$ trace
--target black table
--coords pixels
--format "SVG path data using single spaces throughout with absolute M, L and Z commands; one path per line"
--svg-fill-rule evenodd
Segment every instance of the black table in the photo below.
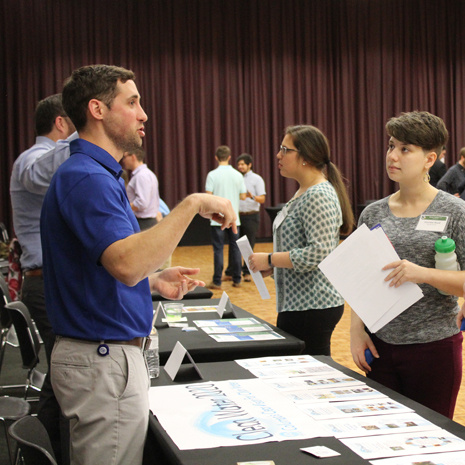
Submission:
M 266 460 L 274 460 L 275 465 L 368 465 L 369 461 L 363 459 L 348 448 L 338 439 L 331 437 L 265 443 L 263 444 L 180 451 L 154 416 L 150 414 L 149 430 L 144 457 L 144 465 L 152 464 L 163 465 L 234 465 L 238 462 Z M 316 358 L 355 378 L 359 379 L 397 401 L 412 408 L 416 413 L 457 436 L 465 440 L 465 427 L 375 382 L 370 380 L 335 362 L 330 357 L 320 356 Z M 229 379 L 245 379 L 254 377 L 249 371 L 244 369 L 234 362 L 198 364 L 205 381 L 219 381 Z M 301 452 L 300 447 L 324 445 L 340 453 L 338 457 L 319 459 Z M 173 383 L 162 369 L 159 378 L 151 381 L 153 386 L 161 386 L 173 384 L 198 382 L 187 379 Z
M 183 345 L 190 354 L 196 363 L 208 362 L 227 361 L 243 358 L 284 355 L 298 355 L 306 348 L 303 341 L 281 330 L 237 306 L 233 305 L 236 318 L 253 318 L 263 324 L 267 324 L 277 333 L 283 335 L 285 339 L 257 341 L 227 342 L 217 342 L 202 330 L 185 332 L 180 328 L 171 328 L 165 323 L 160 322 L 164 316 L 159 314 L 156 324 L 159 334 L 159 342 L 160 364 L 165 364 L 177 341 Z M 199 313 L 185 314 L 190 326 L 195 326 L 193 320 L 211 320 L 220 318 L 216 312 L 197 312 Z M 220 299 L 206 299 L 204 300 L 186 300 L 180 301 L 187 306 L 197 306 L 218 305 Z M 154 302 L 155 309 L 159 302 Z
M 197 287 L 193 290 L 184 295 L 184 300 L 197 299 L 209 299 L 213 296 L 213 292 L 205 287 Z M 166 301 L 169 299 L 162 297 L 159 293 L 154 291 L 152 294 L 152 301 Z

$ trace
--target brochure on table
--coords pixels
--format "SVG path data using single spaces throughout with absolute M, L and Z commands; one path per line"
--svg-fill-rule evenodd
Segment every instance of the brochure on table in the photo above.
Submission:
M 423 294 L 419 286 L 411 282 L 407 282 L 398 287 L 390 287 L 389 282 L 383 281 L 392 270 L 381 270 L 385 265 L 400 259 L 381 227 L 377 227 L 370 231 L 364 223 L 344 241 L 318 265 L 320 269 L 370 330 L 375 333 L 409 307 L 422 298 Z
M 235 342 L 273 340 L 284 339 L 284 336 L 277 333 L 269 326 L 260 322 L 253 318 L 235 318 L 231 319 L 209 320 L 195 320 L 194 324 L 201 329 L 218 342 Z

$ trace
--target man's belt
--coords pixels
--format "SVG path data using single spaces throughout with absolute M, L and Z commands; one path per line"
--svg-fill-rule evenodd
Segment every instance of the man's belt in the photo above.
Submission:
M 90 344 L 101 344 L 102 342 L 106 344 L 111 344 L 128 345 L 135 346 L 139 348 L 143 348 L 145 343 L 146 338 L 144 337 L 137 337 L 133 339 L 129 340 L 114 340 L 94 341 L 76 338 L 73 338 L 65 337 L 65 339 L 70 339 L 74 341 Z
M 25 271 L 24 275 L 27 277 L 36 277 L 41 276 L 43 275 L 42 268 L 37 268 L 26 271 Z
M 105 343 L 109 344 L 113 344 L 130 345 L 135 346 L 139 348 L 143 348 L 145 339 L 147 339 L 143 337 L 137 337 L 131 340 L 122 341 L 110 340 L 106 340 Z

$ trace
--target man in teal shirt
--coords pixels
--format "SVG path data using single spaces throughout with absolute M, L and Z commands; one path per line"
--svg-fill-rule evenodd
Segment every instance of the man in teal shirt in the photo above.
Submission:
M 240 226 L 239 213 L 239 200 L 245 200 L 247 191 L 242 174 L 229 164 L 231 157 L 231 149 L 224 145 L 217 148 L 215 156 L 219 166 L 214 170 L 208 173 L 206 181 L 206 193 L 229 199 L 238 218 L 237 225 Z M 213 280 L 207 287 L 211 289 L 221 289 L 221 280 L 223 269 L 223 257 L 224 235 L 226 233 L 228 237 L 233 275 L 233 287 L 240 287 L 241 277 L 241 255 L 236 242 L 239 237 L 239 233 L 234 233 L 230 228 L 226 231 L 221 229 L 221 225 L 212 220 L 211 225 L 212 244 L 214 251 L 214 271 Z

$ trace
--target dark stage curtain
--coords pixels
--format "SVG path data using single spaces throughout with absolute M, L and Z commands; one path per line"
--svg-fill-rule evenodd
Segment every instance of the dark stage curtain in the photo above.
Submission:
M 207 172 L 215 167 L 214 152 L 219 144 L 230 144 L 235 158 L 244 151 L 255 156 L 255 171 L 264 177 L 268 191 L 266 207 L 289 200 L 296 188 L 295 182 L 281 178 L 277 170 L 275 157 L 285 126 L 296 123 L 311 123 L 322 129 L 330 140 L 333 158 L 347 179 L 353 206 L 388 195 L 396 188 L 385 175 L 384 156 L 387 143 L 384 126 L 388 118 L 402 111 L 428 110 L 444 118 L 451 135 L 448 151 L 448 166 L 456 161 L 458 149 L 464 144 L 465 34 L 463 1 L 375 0 L 81 0 L 0 0 L 0 97 L 1 101 L 0 142 L 0 220 L 12 227 L 8 187 L 11 168 L 15 158 L 34 142 L 32 115 L 37 101 L 60 90 L 63 82 L 73 69 L 86 64 L 101 63 L 121 65 L 135 71 L 143 106 L 149 116 L 145 144 L 148 154 L 148 164 L 158 175 L 162 197 L 171 208 L 188 193 L 204 190 Z M 271 227 L 267 215 L 263 212 L 260 236 L 271 236 Z

